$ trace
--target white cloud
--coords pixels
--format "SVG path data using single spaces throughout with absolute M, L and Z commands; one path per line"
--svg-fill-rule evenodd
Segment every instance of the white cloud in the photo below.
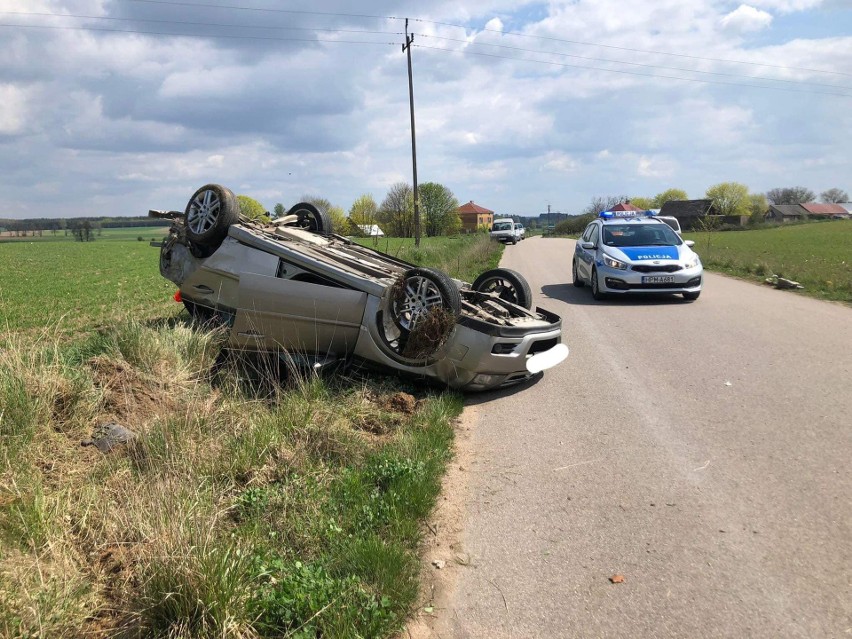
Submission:
M 721 18 L 720 23 L 723 28 L 731 29 L 742 32 L 752 31 L 756 31 L 767 28 L 771 25 L 773 19 L 771 14 L 748 5 L 741 4 L 738 8 Z
M 823 4 L 823 0 L 752 0 L 753 4 L 757 6 L 765 9 L 777 11 L 783 13 L 790 13 L 800 11 L 804 11 L 818 7 Z
M 568 154 L 558 151 L 550 151 L 542 158 L 543 168 L 552 171 L 559 173 L 570 173 L 576 171 L 579 166 L 578 162 Z
M 26 115 L 28 111 L 27 104 L 27 90 L 11 84 L 0 84 L 0 104 L 2 104 L 2 108 L 0 108 L 0 134 L 11 135 L 16 135 L 23 132 L 26 124 Z

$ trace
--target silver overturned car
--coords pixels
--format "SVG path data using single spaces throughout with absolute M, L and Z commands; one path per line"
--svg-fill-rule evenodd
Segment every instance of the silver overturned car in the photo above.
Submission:
M 533 309 L 530 287 L 520 274 L 504 268 L 486 271 L 471 284 L 454 279 L 435 269 L 418 267 L 333 234 L 328 216 L 307 202 L 296 205 L 272 224 L 261 224 L 241 217 L 237 197 L 227 188 L 212 183 L 197 190 L 183 211 L 149 211 L 150 216 L 173 220 L 160 252 L 160 273 L 179 287 L 175 295 L 198 320 L 216 319 L 229 327 L 227 349 L 242 351 L 271 351 L 307 359 L 319 366 L 332 361 L 365 361 L 472 392 L 517 384 L 564 360 L 569 350 L 561 341 L 561 318 L 541 308 Z

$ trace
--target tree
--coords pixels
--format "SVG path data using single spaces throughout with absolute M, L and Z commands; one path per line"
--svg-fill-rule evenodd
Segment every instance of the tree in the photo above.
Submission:
M 582 214 L 592 214 L 597 216 L 599 212 L 608 210 L 618 204 L 623 203 L 629 200 L 629 196 L 621 195 L 619 196 L 599 196 L 592 198 L 591 203 L 583 210 Z
M 821 193 L 820 197 L 824 203 L 844 203 L 850 201 L 848 193 L 842 189 L 836 188 L 831 188 Z
M 327 212 L 332 224 L 332 229 L 334 232 L 343 233 L 348 226 L 348 219 L 342 207 L 336 206 L 330 206 L 327 211 Z
M 456 222 L 459 217 L 456 211 L 459 205 L 457 200 L 450 189 L 440 184 L 432 182 L 428 182 L 418 186 L 419 208 L 424 220 L 424 229 L 426 236 L 432 237 L 449 234 L 460 229 L 460 221 Z
M 240 213 L 249 219 L 267 223 L 271 220 L 266 214 L 265 207 L 256 200 L 248 196 L 242 195 L 238 195 L 237 197 L 240 207 Z
M 414 233 L 413 204 L 413 192 L 411 186 L 403 182 L 399 182 L 391 186 L 380 207 L 378 214 L 378 219 L 384 225 L 386 234 L 397 237 L 413 237 Z
M 687 193 L 680 189 L 674 188 L 670 188 L 656 195 L 653 200 L 654 206 L 649 208 L 661 208 L 665 203 L 670 201 L 685 200 L 689 200 Z
M 639 196 L 630 198 L 630 203 L 640 208 L 647 210 L 647 209 L 658 208 L 656 207 L 652 198 Z
M 714 207 L 718 214 L 725 216 L 740 216 L 749 214 L 749 195 L 747 186 L 734 182 L 723 182 L 710 187 L 706 192 L 706 197 L 710 198 L 713 202 Z
M 376 223 L 378 211 L 378 206 L 371 194 L 363 194 L 354 201 L 349 211 L 349 218 L 354 224 L 364 226 L 371 226 Z
M 768 203 L 766 197 L 762 194 L 749 194 L 749 211 L 750 217 L 749 222 L 753 224 L 759 222 L 763 221 L 768 209 Z
M 805 187 L 798 186 L 796 187 L 774 188 L 766 192 L 766 197 L 771 203 L 777 205 L 786 205 L 807 203 L 815 200 L 815 193 Z
M 272 218 L 273 220 L 284 216 L 286 211 L 286 209 L 282 203 L 276 203 L 274 206 Z

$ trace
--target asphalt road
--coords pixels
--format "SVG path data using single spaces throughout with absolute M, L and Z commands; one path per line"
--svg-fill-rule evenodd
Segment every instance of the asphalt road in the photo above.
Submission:
M 462 498 L 460 542 L 454 545 L 453 583 L 431 621 L 431 637 L 852 637 L 852 312 L 850 308 L 708 273 L 701 299 L 691 304 L 679 298 L 594 302 L 588 289 L 569 285 L 573 241 L 533 238 L 506 249 L 502 265 L 522 272 L 529 280 L 538 304 L 563 316 L 563 340 L 572 349 L 567 361 L 519 392 L 470 397 L 468 403 L 476 418 L 468 440 L 467 496 Z

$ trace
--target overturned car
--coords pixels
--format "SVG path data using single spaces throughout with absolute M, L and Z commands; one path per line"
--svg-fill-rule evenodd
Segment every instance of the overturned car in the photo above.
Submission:
M 468 392 L 518 384 L 566 359 L 568 348 L 561 343 L 561 318 L 541 308 L 532 309 L 531 289 L 521 275 L 505 268 L 486 271 L 471 284 L 454 279 L 435 269 L 418 267 L 333 234 L 328 216 L 309 203 L 296 204 L 284 217 L 266 225 L 241 217 L 238 200 L 229 189 L 210 183 L 193 194 L 184 212 L 151 210 L 148 215 L 173 220 L 160 252 L 160 273 L 179 287 L 175 296 L 196 319 L 224 321 L 229 327 L 228 350 L 283 352 L 321 366 L 330 362 L 360 360 L 431 379 Z

